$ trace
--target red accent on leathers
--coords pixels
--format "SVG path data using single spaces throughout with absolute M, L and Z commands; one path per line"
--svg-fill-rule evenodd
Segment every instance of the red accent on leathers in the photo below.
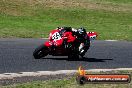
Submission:
M 72 35 L 72 32 L 66 32 L 62 35 L 65 37 L 67 37 L 67 42 L 70 43 L 75 41 L 76 37 Z

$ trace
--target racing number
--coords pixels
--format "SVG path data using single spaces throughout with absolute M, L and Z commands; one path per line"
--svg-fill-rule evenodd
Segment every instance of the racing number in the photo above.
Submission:
M 58 40 L 62 38 L 61 37 L 59 33 L 57 32 L 55 32 L 52 36 L 53 41 L 54 40 Z

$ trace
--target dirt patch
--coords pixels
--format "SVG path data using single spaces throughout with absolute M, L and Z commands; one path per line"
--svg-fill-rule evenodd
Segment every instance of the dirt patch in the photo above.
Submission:
M 110 4 L 106 3 L 108 4 L 97 3 L 89 1 L 81 0 L 1 0 L 0 3 L 0 12 L 7 14 L 14 15 L 14 16 L 18 16 L 23 15 L 23 14 L 28 12 L 28 11 L 26 12 L 26 8 L 31 8 L 30 11 L 32 11 L 35 7 L 35 9 L 39 8 L 39 6 L 43 7 L 43 8 L 47 7 L 54 8 L 70 8 L 68 7 L 73 8 L 82 8 L 86 9 L 101 10 L 112 11 L 116 12 L 120 11 L 121 12 L 132 12 L 132 5 L 116 5 Z
M 113 11 L 117 11 L 128 12 L 126 11 L 132 12 L 132 5 L 127 5 L 129 6 L 125 5 L 114 5 L 110 4 L 106 3 L 108 4 L 96 3 L 88 1 L 78 0 L 31 0 L 29 1 L 33 1 L 29 3 L 33 5 L 39 4 L 43 5 L 43 7 L 59 8 L 64 8 L 71 7 L 72 8 L 73 7 L 89 9 L 100 10 Z
M 6 14 L 16 16 L 20 16 L 24 14 L 21 12 L 21 11 L 14 8 L 2 8 L 1 6 L 0 11 L 0 12 Z

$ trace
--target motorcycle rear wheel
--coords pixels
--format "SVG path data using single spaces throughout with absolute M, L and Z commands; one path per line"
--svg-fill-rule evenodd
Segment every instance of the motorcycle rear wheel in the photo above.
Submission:
M 72 60 L 76 60 L 79 59 L 79 55 L 77 54 L 70 54 L 72 55 L 68 55 L 68 59 Z
M 37 48 L 35 50 L 33 53 L 33 55 L 35 59 L 39 59 L 43 57 L 48 55 L 49 51 L 49 48 L 47 47 L 43 44 L 41 45 Z

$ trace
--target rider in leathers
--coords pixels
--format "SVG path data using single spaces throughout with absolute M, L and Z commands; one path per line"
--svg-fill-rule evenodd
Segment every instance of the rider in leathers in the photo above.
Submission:
M 68 45 L 71 44 L 73 45 L 78 43 L 77 42 L 76 40 L 78 35 L 80 39 L 81 38 L 80 40 L 82 41 L 82 42 L 79 48 L 80 55 L 83 57 L 87 51 L 89 49 L 90 45 L 89 37 L 87 35 L 85 30 L 83 29 L 85 28 L 74 29 L 76 28 L 66 27 L 60 27 L 56 28 L 54 31 L 53 29 L 53 33 L 55 31 L 59 31 L 60 36 L 62 36 Z M 62 44 L 60 40 L 60 44 L 59 42 L 58 46 Z M 51 40 L 51 37 L 50 38 Z

